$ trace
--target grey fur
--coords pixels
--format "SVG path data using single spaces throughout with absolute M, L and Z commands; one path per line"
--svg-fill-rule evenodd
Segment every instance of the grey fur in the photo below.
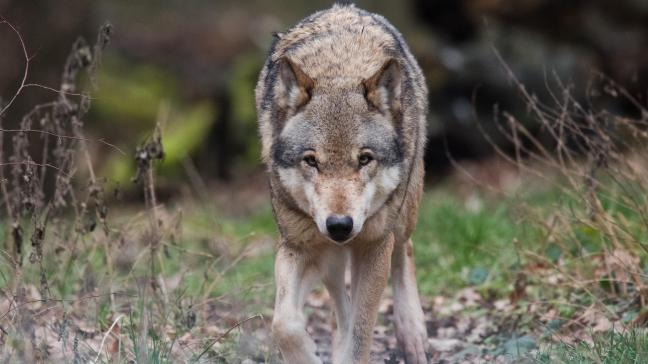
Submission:
M 411 235 L 415 225 L 423 187 L 423 154 L 426 133 L 427 91 L 421 71 L 399 32 L 381 16 L 347 5 L 337 5 L 313 14 L 285 32 L 276 35 L 255 90 L 263 159 L 268 169 L 273 210 L 280 233 L 275 269 L 277 291 L 273 331 L 286 361 L 290 363 L 318 363 L 298 312 L 303 304 L 298 298 L 307 292 L 314 276 L 321 276 L 335 301 L 338 325 L 340 341 L 333 362 L 366 362 L 378 305 L 391 265 L 394 278 L 396 335 L 409 363 L 424 363 L 427 339 L 414 276 Z M 345 242 L 333 241 L 326 221 L 329 216 L 352 216 L 353 228 Z M 344 270 L 347 259 L 352 261 L 356 297 L 352 299 L 354 308 L 344 308 L 348 302 L 342 275 L 329 267 L 341 264 Z

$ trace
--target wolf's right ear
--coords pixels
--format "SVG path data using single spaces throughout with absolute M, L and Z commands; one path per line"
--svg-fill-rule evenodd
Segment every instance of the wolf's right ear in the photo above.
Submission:
M 300 67 L 287 57 L 282 57 L 279 61 L 279 72 L 280 84 L 276 94 L 276 101 L 280 107 L 284 109 L 286 112 L 293 113 L 310 101 L 315 83 Z

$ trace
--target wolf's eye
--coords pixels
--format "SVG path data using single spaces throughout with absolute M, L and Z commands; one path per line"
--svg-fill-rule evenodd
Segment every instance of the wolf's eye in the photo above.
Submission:
M 303 157 L 303 160 L 308 166 L 316 168 L 317 166 L 317 161 L 314 155 L 308 154 Z
M 370 162 L 374 160 L 374 159 L 371 153 L 366 152 L 359 155 L 358 160 L 360 166 L 365 166 L 369 164 Z

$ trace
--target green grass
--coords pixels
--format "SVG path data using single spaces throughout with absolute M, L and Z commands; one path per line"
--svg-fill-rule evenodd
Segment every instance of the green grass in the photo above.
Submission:
M 426 192 L 421 205 L 418 224 L 413 236 L 419 288 L 423 295 L 451 294 L 461 287 L 473 285 L 495 288 L 506 288 L 510 281 L 510 270 L 519 263 L 513 241 L 522 241 L 531 234 L 526 228 L 516 223 L 512 208 L 514 201 L 486 201 L 477 209 L 470 209 L 442 187 Z M 187 295 L 209 295 L 215 297 L 231 292 L 239 292 L 241 298 L 250 297 L 271 301 L 273 294 L 273 269 L 274 249 L 268 241 L 276 239 L 277 231 L 269 204 L 242 218 L 227 218 L 213 209 L 187 209 L 182 218 L 183 238 L 175 244 L 169 244 L 160 257 L 158 272 L 167 277 L 183 273 L 183 286 Z M 89 271 L 98 278 L 106 275 L 105 252 L 102 247 L 90 248 L 93 240 L 86 235 L 85 249 L 81 249 L 66 275 L 54 280 L 54 288 L 62 298 L 78 290 Z M 147 273 L 148 265 L 135 263 L 130 270 L 118 273 L 115 282 L 125 282 L 131 275 L 142 276 Z M 26 263 L 24 275 L 28 281 L 38 282 L 38 268 Z M 229 251 L 229 257 L 220 256 L 210 248 L 214 238 Z M 57 272 L 58 260 L 47 260 L 47 271 Z M 205 278 L 219 281 L 206 293 Z M 265 240 L 263 247 L 254 246 Z
M 443 188 L 430 191 L 425 194 L 420 208 L 418 224 L 413 237 L 417 269 L 417 277 L 421 293 L 425 295 L 440 294 L 450 294 L 459 288 L 471 285 L 487 285 L 495 287 L 504 287 L 508 285 L 506 280 L 510 268 L 518 262 L 513 243 L 514 239 L 520 239 L 529 233 L 515 223 L 510 206 L 513 202 L 484 202 L 482 207 L 476 211 L 470 210 L 455 197 L 448 195 Z M 243 259 L 230 269 L 214 293 L 219 294 L 252 284 L 263 284 L 272 285 L 274 250 L 270 249 Z M 277 233 L 270 207 L 266 206 L 245 219 L 218 219 L 220 232 L 241 245 L 232 249 L 242 251 L 251 237 L 265 236 L 269 238 L 276 238 Z M 204 211 L 187 217 L 185 229 L 206 232 L 214 229 L 212 212 Z M 202 273 L 197 271 L 193 276 L 201 280 Z M 264 293 L 273 294 L 264 289 Z M 189 245 L 197 244 L 189 241 Z
M 471 210 L 442 188 L 429 191 L 424 197 L 421 205 L 418 224 L 413 237 L 417 269 L 417 277 L 421 293 L 425 295 L 440 294 L 450 294 L 459 288 L 471 285 L 486 285 L 496 287 L 507 287 L 508 269 L 518 261 L 512 241 L 525 235 L 525 230 L 516 224 L 508 202 L 487 202 L 477 211 Z M 241 254 L 255 239 L 277 239 L 277 230 L 269 205 L 259 209 L 250 216 L 236 219 L 218 217 L 218 212 L 211 210 L 198 210 L 184 217 L 184 230 L 192 233 L 180 244 L 188 250 L 206 250 L 205 244 L 201 237 L 207 236 L 216 230 L 224 236 L 233 255 Z M 226 274 L 218 277 L 219 283 L 210 294 L 217 296 L 237 290 L 245 296 L 246 292 L 241 288 L 255 286 L 254 294 L 246 293 L 258 299 L 258 294 L 271 302 L 273 294 L 273 269 L 274 249 L 266 246 L 262 250 L 253 252 L 228 269 Z M 205 275 L 205 270 L 209 263 L 207 259 L 193 258 L 195 264 L 186 279 L 188 293 L 198 293 Z M 180 252 L 167 262 L 166 274 L 176 273 L 180 268 Z M 220 269 L 227 268 L 227 264 L 219 264 Z
M 273 292 L 273 243 L 277 233 L 271 210 L 268 204 L 247 217 L 238 219 L 218 217 L 218 211 L 203 210 L 187 217 L 184 229 L 198 236 L 213 234 L 215 229 L 222 235 L 221 243 L 226 244 L 231 256 L 229 260 L 216 264 L 217 270 L 226 272 L 214 278 L 220 281 L 209 294 L 220 296 L 229 292 L 240 292 L 238 298 L 243 300 L 264 298 L 271 300 Z M 187 283 L 196 286 L 204 280 L 204 271 L 199 271 L 191 274 Z M 204 244 L 189 236 L 182 245 L 199 249 L 205 249 Z M 256 247 L 259 241 L 266 241 L 262 247 Z
M 440 294 L 449 294 L 461 287 L 468 285 L 489 283 L 493 285 L 504 285 L 502 273 L 517 261 L 513 244 L 514 239 L 519 239 L 524 233 L 523 229 L 515 224 L 508 204 L 482 202 L 483 206 L 477 208 L 469 209 L 456 198 L 449 196 L 442 191 L 432 191 L 424 196 L 419 213 L 418 225 L 413 236 L 418 282 L 421 293 L 425 295 Z
M 539 353 L 536 358 L 536 363 L 549 364 L 587 364 L 591 363 L 612 364 L 638 364 L 648 362 L 648 331 L 633 330 L 621 333 L 607 332 L 591 336 L 593 344 L 591 345 L 582 342 L 574 345 L 563 343 L 553 345 L 546 348 Z
M 442 186 L 426 191 L 420 207 L 418 224 L 413 237 L 419 289 L 423 296 L 442 295 L 450 297 L 463 287 L 472 286 L 496 298 L 506 297 L 511 291 L 516 275 L 529 260 L 522 252 L 533 251 L 554 262 L 560 257 L 571 259 L 569 263 L 576 262 L 584 251 L 598 251 L 604 242 L 599 231 L 589 226 L 573 226 L 573 241 L 545 244 L 537 226 L 528 223 L 519 211 L 520 205 L 531 205 L 542 211 L 552 211 L 560 204 L 583 209 L 552 190 L 514 198 L 492 199 L 474 197 L 468 204 Z M 165 338 L 159 328 L 162 322 L 173 326 L 178 334 L 196 332 L 196 328 L 207 323 L 197 323 L 195 327 L 186 323 L 188 313 L 206 309 L 192 307 L 208 301 L 235 307 L 241 317 L 271 313 L 274 291 L 274 242 L 278 235 L 270 206 L 266 203 L 247 216 L 236 218 L 228 217 L 212 207 L 180 206 L 184 211 L 181 222 L 183 233 L 173 242 L 167 235 L 156 259 L 155 274 L 170 280 L 179 279 L 181 284 L 169 292 L 170 305 L 147 319 L 159 325 L 147 331 L 147 356 L 137 361 L 162 363 L 172 361 L 173 338 Z M 106 246 L 98 243 L 102 230 L 82 235 L 75 258 L 69 259 L 68 252 L 47 255 L 43 261 L 52 297 L 73 300 L 93 290 L 91 284 L 102 292 L 112 289 L 130 294 L 128 316 L 123 321 L 124 329 L 131 341 L 136 355 L 140 355 L 137 346 L 142 345 L 140 328 L 143 316 L 156 301 L 142 296 L 139 280 L 151 274 L 147 246 L 138 246 L 135 251 L 137 258 L 128 266 L 115 265 L 117 251 L 126 247 L 110 246 L 114 272 L 110 273 L 106 261 Z M 593 336 L 594 345 L 580 344 L 575 345 L 555 344 L 540 351 L 533 360 L 540 363 L 646 363 L 648 340 L 645 332 L 632 331 L 622 334 L 605 334 Z M 563 303 L 552 306 L 560 312 L 560 319 L 568 319 L 577 312 L 575 305 L 586 307 L 594 302 L 590 296 L 567 287 L 548 287 L 537 281 L 528 289 L 529 299 L 550 300 Z M 85 318 L 105 331 L 114 319 L 115 308 L 107 297 L 87 301 Z M 22 281 L 39 288 L 39 266 L 29 263 L 30 245 L 26 242 Z M 232 357 L 238 349 L 234 332 L 226 344 L 205 354 L 205 358 Z M 9 264 L 0 264 L 0 288 L 4 289 L 11 273 Z M 116 226 L 133 218 L 133 214 L 126 212 L 112 223 Z M 146 230 L 147 222 L 145 216 L 140 216 L 141 222 L 134 230 Z M 641 221 L 628 211 L 621 211 L 628 221 Z M 528 316 L 526 327 L 517 329 L 527 330 L 532 326 L 533 316 Z M 229 327 L 231 323 L 215 322 L 221 328 Z M 619 208 L 607 202 L 606 209 Z M 575 245 L 586 249 L 569 251 Z M 574 297 L 587 297 L 582 303 Z M 74 311 L 72 303 L 64 309 Z M 142 240 L 139 232 L 133 236 Z M 115 210 L 112 216 L 121 215 Z
M 422 294 L 449 294 L 461 287 L 469 285 L 491 283 L 496 286 L 505 284 L 502 274 L 518 261 L 513 244 L 513 239 L 520 239 L 528 233 L 514 221 L 511 209 L 512 201 L 500 202 L 483 202 L 484 206 L 475 212 L 462 204 L 458 198 L 447 194 L 444 189 L 436 189 L 425 194 L 420 208 L 418 224 L 413 236 L 419 286 Z M 245 219 L 219 220 L 221 231 L 226 235 L 243 242 L 251 236 L 265 235 L 276 239 L 277 233 L 270 207 L 266 207 Z M 231 270 L 223 283 L 225 290 L 257 281 L 259 277 L 266 279 L 272 275 L 273 259 L 273 250 L 244 259 Z M 197 214 L 191 221 L 187 221 L 187 229 L 207 230 L 213 227 L 209 216 Z

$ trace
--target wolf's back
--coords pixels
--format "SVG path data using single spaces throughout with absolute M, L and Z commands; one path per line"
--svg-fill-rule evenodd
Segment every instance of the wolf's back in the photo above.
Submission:
M 256 104 L 263 147 L 263 158 L 266 163 L 270 162 L 270 149 L 277 132 L 275 127 L 279 122 L 275 96 L 280 60 L 287 56 L 315 81 L 319 92 L 335 92 L 345 88 L 345 83 L 351 88 L 374 74 L 390 59 L 396 60 L 401 68 L 403 78 L 401 104 L 403 112 L 403 118 L 400 133 L 406 147 L 405 156 L 414 159 L 417 149 L 421 149 L 425 139 L 427 100 L 427 91 L 421 71 L 400 33 L 384 17 L 357 8 L 353 5 L 336 5 L 331 8 L 315 13 L 304 19 L 286 32 L 277 34 L 259 78 L 256 89 Z

